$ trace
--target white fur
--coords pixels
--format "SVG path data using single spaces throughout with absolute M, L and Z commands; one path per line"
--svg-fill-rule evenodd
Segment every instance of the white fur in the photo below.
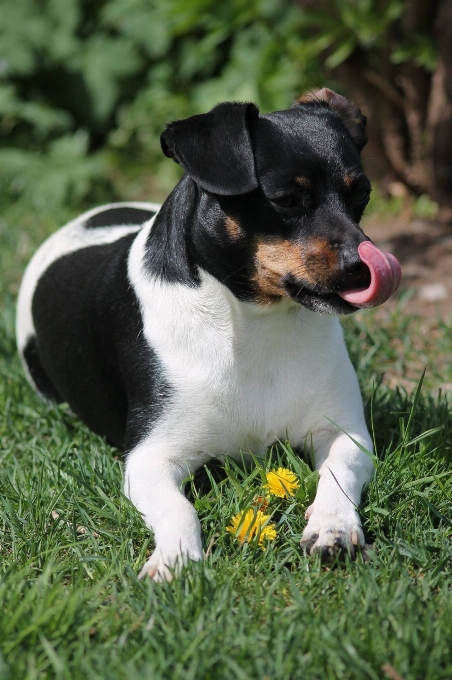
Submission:
M 357 380 L 346 350 L 338 318 L 311 313 L 287 299 L 275 306 L 265 307 L 238 301 L 227 288 L 205 272 L 201 272 L 202 283 L 199 288 L 190 288 L 181 284 L 169 284 L 143 275 L 142 262 L 149 227 L 145 227 L 135 240 L 129 258 L 129 277 L 141 306 L 145 337 L 162 362 L 166 376 L 174 391 L 174 396 L 149 436 L 129 454 L 126 465 L 126 493 L 142 514 L 148 527 L 155 531 L 156 549 L 142 570 L 158 579 L 170 577 L 171 569 L 188 558 L 202 559 L 199 523 L 194 508 L 181 494 L 180 487 L 184 478 L 214 456 L 250 451 L 261 455 L 274 440 L 289 438 L 293 446 L 302 445 L 312 437 L 320 483 L 304 535 L 319 534 L 315 548 L 329 545 L 345 531 L 348 544 L 365 542 L 356 511 L 363 485 L 370 479 L 373 461 L 350 438 L 372 451 L 372 443 L 366 428 Z M 331 421 L 344 430 L 350 437 L 334 426 Z

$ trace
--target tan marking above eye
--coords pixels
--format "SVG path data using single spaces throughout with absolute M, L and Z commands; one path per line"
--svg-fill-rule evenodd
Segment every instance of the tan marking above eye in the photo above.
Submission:
M 311 240 L 303 244 L 283 239 L 261 239 L 256 242 L 255 258 L 256 270 L 253 278 L 257 293 L 257 301 L 262 304 L 270 304 L 278 301 L 282 297 L 287 295 L 283 282 L 286 277 L 290 276 L 313 287 L 319 284 L 327 285 L 334 275 L 338 262 L 337 252 L 331 248 L 326 239 Z
M 293 179 L 297 184 L 303 188 L 311 188 L 311 184 L 310 179 L 304 176 L 297 176 Z
M 229 214 L 225 219 L 225 226 L 227 231 L 229 235 L 232 240 L 237 240 L 241 238 L 244 234 L 242 229 L 240 225 L 237 220 L 233 219 Z
M 346 187 L 349 188 L 351 187 L 357 176 L 351 173 L 346 173 L 342 178 L 343 181 Z

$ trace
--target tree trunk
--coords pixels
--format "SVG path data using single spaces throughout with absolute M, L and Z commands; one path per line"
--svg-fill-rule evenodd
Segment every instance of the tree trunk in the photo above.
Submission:
M 358 48 L 341 64 L 333 70 L 333 76 L 343 84 L 346 95 L 360 107 L 368 118 L 369 142 L 363 157 L 366 170 L 371 176 L 387 185 L 395 179 L 402 180 L 414 194 L 428 193 L 441 207 L 441 216 L 452 221 L 452 0 L 406 0 L 403 18 L 390 26 L 386 40 L 387 48 L 372 53 Z M 394 44 L 412 45 L 417 36 L 427 36 L 433 38 L 438 51 L 438 62 L 433 74 L 411 59 L 395 65 L 391 59 Z
M 448 0 L 442 0 L 439 7 L 435 24 L 436 43 L 438 48 L 438 62 L 436 70 L 433 76 L 427 118 L 427 175 L 429 179 L 429 192 L 441 207 L 442 218 L 452 221 L 452 3 Z

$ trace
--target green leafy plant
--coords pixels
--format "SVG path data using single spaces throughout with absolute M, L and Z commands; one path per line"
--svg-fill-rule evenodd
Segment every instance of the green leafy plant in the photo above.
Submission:
M 330 86 L 354 97 L 371 113 L 377 104 L 366 100 L 369 85 L 383 101 L 397 108 L 391 115 L 398 117 L 407 97 L 399 69 L 415 69 L 427 89 L 438 60 L 431 19 L 408 34 L 404 28 L 407 10 L 406 0 L 322 0 L 318 2 L 282 0 L 235 0 L 220 6 L 213 0 L 112 0 L 84 2 L 77 0 L 0 0 L 0 148 L 24 150 L 26 156 L 5 155 L 0 166 L 0 190 L 13 198 L 23 191 L 33 202 L 40 189 L 29 188 L 31 183 L 48 183 L 45 160 L 49 160 L 49 175 L 53 175 L 55 139 L 85 136 L 86 142 L 78 163 L 103 149 L 109 150 L 104 176 L 109 180 L 111 197 L 121 195 L 122 173 L 135 166 L 160 174 L 163 162 L 158 137 L 168 121 L 205 111 L 221 100 L 253 100 L 265 111 L 286 108 L 296 95 L 313 86 Z M 380 164 L 392 164 L 393 170 L 416 192 L 432 194 L 423 165 L 422 130 L 410 129 L 412 117 L 408 117 L 408 138 L 399 146 L 379 140 Z M 70 182 L 62 182 L 63 188 L 55 192 L 55 201 L 90 199 L 90 190 L 100 179 L 92 165 Z M 163 171 L 161 182 L 168 189 L 178 175 L 175 168 Z M 369 129 L 376 141 L 386 116 L 379 116 Z M 37 181 L 35 171 L 26 169 L 27 161 L 36 168 L 36 152 L 44 157 Z M 409 148 L 417 140 L 410 157 L 393 158 L 396 149 Z

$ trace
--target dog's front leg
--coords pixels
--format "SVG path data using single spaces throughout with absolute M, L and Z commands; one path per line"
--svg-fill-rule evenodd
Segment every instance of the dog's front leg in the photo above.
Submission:
M 153 446 L 140 445 L 128 455 L 125 471 L 125 493 L 142 515 L 146 524 L 154 533 L 155 549 L 151 556 L 145 564 L 140 573 L 141 578 L 147 575 L 158 581 L 171 580 L 174 571 L 178 571 L 188 559 L 199 561 L 203 557 L 201 540 L 200 525 L 195 509 L 181 491 L 182 482 L 188 475 L 187 467 L 162 454 L 162 449 L 158 450 Z
M 357 511 L 363 487 L 370 479 L 373 468 L 372 457 L 365 453 L 345 434 L 334 429 L 326 428 L 313 436 L 316 467 L 320 474 L 319 484 L 315 500 L 306 512 L 307 523 L 300 544 L 311 552 L 319 552 L 324 560 L 346 552 L 353 554 L 358 547 L 364 545 L 364 536 Z M 372 445 L 364 426 L 364 433 L 362 428 L 351 430 L 350 435 L 371 453 Z

